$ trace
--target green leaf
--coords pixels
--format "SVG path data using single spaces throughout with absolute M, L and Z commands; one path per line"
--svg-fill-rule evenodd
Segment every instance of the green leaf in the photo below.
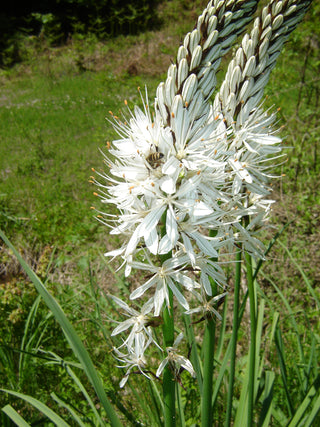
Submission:
M 258 425 L 260 427 L 268 427 L 270 424 L 270 420 L 272 412 L 273 394 L 273 388 L 275 376 L 275 373 L 272 371 L 267 371 L 265 374 L 265 383 L 262 403 L 262 407 L 260 413 Z
M 2 411 L 19 427 L 31 427 L 31 425 L 26 422 L 21 416 L 21 415 L 9 404 L 2 408 Z
M 287 247 L 279 240 L 279 244 L 282 246 L 289 256 L 292 262 L 296 267 L 300 273 L 311 295 L 316 303 L 318 310 L 320 309 L 320 302 L 318 297 L 309 280 L 303 270 L 300 266 L 296 261 L 291 253 Z
M 101 403 L 106 411 L 112 426 L 119 427 L 122 425 L 106 394 L 101 380 L 86 349 L 77 334 L 75 330 L 69 321 L 58 303 L 47 290 L 37 275 L 36 275 L 7 238 L 4 233 L 0 230 L 0 236 L 7 245 L 13 252 L 46 304 L 53 314 L 60 325 L 75 355 L 80 362 L 87 376 L 94 388 Z
M 302 417 L 317 394 L 319 390 L 319 382 L 320 378 L 318 378 L 309 390 L 307 394 L 295 413 L 293 417 L 287 427 L 294 427 L 298 426 Z M 319 395 L 313 407 L 311 415 L 308 419 L 310 420 L 308 425 L 312 425 L 309 423 L 312 422 L 315 417 L 320 409 L 320 397 Z M 304 420 L 303 425 L 304 427 L 307 425 Z
M 24 400 L 29 403 L 44 414 L 45 415 L 53 422 L 59 427 L 70 427 L 70 425 L 65 422 L 60 416 L 44 404 L 38 400 L 30 396 L 20 393 L 12 391 L 13 390 L 0 389 L 0 391 L 2 391 L 17 397 Z M 23 426 L 24 424 L 20 424 Z
M 64 408 L 70 413 L 72 417 L 77 423 L 80 427 L 85 427 L 87 426 L 83 423 L 81 419 L 72 407 L 59 398 L 55 393 L 51 393 L 51 396 L 59 405 L 60 406 Z

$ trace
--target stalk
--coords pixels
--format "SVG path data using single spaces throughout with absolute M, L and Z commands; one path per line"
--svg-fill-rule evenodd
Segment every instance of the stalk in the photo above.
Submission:
M 206 320 L 206 327 L 204 336 L 203 349 L 204 358 L 203 375 L 203 387 L 202 391 L 201 414 L 201 427 L 212 427 L 213 419 L 213 406 L 212 402 L 213 386 L 214 357 L 215 343 L 215 336 L 216 328 L 215 317 L 209 315 Z M 213 279 L 211 280 L 212 295 L 215 295 L 217 291 L 217 286 Z M 215 233 L 216 232 L 210 231 L 210 236 L 214 237 Z
M 163 390 L 164 412 L 164 423 L 165 427 L 175 427 L 175 380 L 173 372 L 168 363 L 164 369 L 163 378 Z M 163 330 L 164 346 L 169 347 L 173 345 L 174 339 L 174 328 L 173 305 L 173 295 L 171 289 L 168 290 L 169 294 L 170 306 L 165 308 L 163 314 Z
M 175 402 L 175 386 L 176 384 L 173 371 L 172 371 L 169 362 L 164 369 L 163 374 L 163 392 L 164 414 L 164 423 L 165 427 L 174 427 L 176 423 Z M 173 291 L 168 287 L 169 305 L 164 308 L 163 315 L 163 338 L 164 348 L 173 346 L 174 340 L 174 324 L 173 301 Z M 166 232 L 165 225 L 167 212 L 165 212 L 162 217 L 161 235 L 164 236 Z M 166 254 L 160 255 L 160 259 L 161 263 L 172 257 L 172 251 Z
M 236 350 L 238 334 L 238 329 L 240 321 L 239 318 L 239 295 L 240 291 L 241 269 L 241 256 L 242 254 L 241 249 L 236 253 L 236 269 L 235 276 L 234 297 L 233 318 L 233 322 L 231 342 L 231 351 L 230 370 L 228 390 L 227 399 L 227 411 L 226 416 L 225 427 L 229 427 L 231 424 L 232 411 L 233 393 L 235 373 Z
M 255 366 L 256 348 L 256 318 L 255 297 L 254 284 L 252 272 L 252 261 L 251 256 L 247 253 L 245 253 L 246 264 L 247 278 L 248 291 L 250 304 L 250 346 L 249 369 L 249 374 L 248 397 L 248 427 L 251 427 L 253 422 L 254 393 Z
M 209 317 L 206 322 L 206 326 L 204 342 L 204 357 L 203 380 L 203 384 L 201 408 L 201 427 L 212 427 L 213 414 L 212 399 L 213 381 L 214 359 L 215 337 L 215 321 L 213 317 Z

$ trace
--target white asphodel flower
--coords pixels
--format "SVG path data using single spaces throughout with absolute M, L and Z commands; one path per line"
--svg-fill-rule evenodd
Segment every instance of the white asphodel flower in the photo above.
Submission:
M 171 368 L 173 372 L 175 377 L 179 377 L 181 367 L 186 370 L 195 378 L 196 374 L 193 368 L 192 364 L 187 358 L 183 356 L 178 354 L 177 348 L 183 338 L 183 333 L 180 333 L 174 342 L 172 347 L 166 347 L 167 352 L 167 356 L 160 364 L 157 370 L 156 375 L 158 377 L 161 375 L 164 369 L 167 365 Z
M 214 221 L 218 225 L 225 214 L 222 204 L 230 201 L 225 188 L 227 159 L 225 150 L 227 133 L 221 133 L 217 120 L 212 120 L 210 109 L 197 119 L 196 110 L 189 111 L 183 102 L 182 96 L 178 95 L 173 98 L 170 127 L 164 124 L 159 114 L 152 117 L 147 102 L 143 100 L 143 111 L 136 107 L 129 121 L 116 121 L 114 126 L 122 138 L 113 142 L 114 148 L 109 150 L 115 160 L 107 160 L 110 170 L 110 176 L 99 174 L 103 179 L 107 180 L 107 184 L 97 182 L 102 202 L 116 205 L 122 214 L 117 217 L 110 217 L 111 234 L 122 234 L 126 239 L 120 252 L 125 261 L 132 256 L 140 245 L 144 246 L 153 254 L 166 253 L 175 248 L 182 239 L 181 232 L 188 220 L 194 225 L 201 224 L 203 228 L 208 217 L 208 224 Z M 195 240 L 201 252 L 206 245 L 200 245 L 203 238 L 200 232 Z M 165 212 L 165 236 L 160 236 L 160 225 Z M 115 255 L 113 251 L 108 255 Z
M 240 129 L 233 129 L 234 136 L 229 146 L 229 150 L 235 153 L 228 158 L 228 164 L 234 172 L 233 187 L 233 195 L 243 191 L 244 186 L 246 190 L 258 195 L 264 196 L 268 195 L 270 191 L 269 184 L 270 179 L 276 177 L 268 172 L 276 166 L 276 161 L 283 158 L 281 142 L 281 138 L 277 137 L 272 127 L 276 118 L 274 113 L 269 115 L 267 111 L 263 111 L 260 109 L 254 109 Z
M 181 285 L 185 290 L 190 291 L 194 289 L 200 288 L 200 284 L 186 275 L 183 269 L 188 264 L 189 260 L 187 256 L 173 257 L 163 262 L 162 265 L 158 266 L 153 263 L 146 254 L 147 260 L 144 262 L 132 262 L 132 267 L 141 270 L 147 271 L 153 275 L 148 280 L 133 291 L 129 298 L 133 300 L 139 298 L 147 291 L 151 288 L 155 288 L 153 296 L 154 310 L 154 316 L 159 316 L 164 302 L 169 308 L 170 306 L 168 289 L 170 288 L 179 303 L 184 309 L 189 310 L 189 305 L 187 299 L 178 288 L 177 284 Z
M 131 373 L 140 373 L 149 378 L 145 353 L 151 343 L 162 350 L 155 339 L 150 324 L 156 319 L 162 320 L 161 313 L 165 306 L 174 311 L 170 304 L 172 293 L 186 315 L 199 314 L 201 320 L 213 316 L 221 318 L 216 308 L 226 295 L 227 281 L 221 265 L 221 254 L 233 254 L 235 246 L 263 260 L 265 249 L 257 237 L 257 232 L 266 221 L 273 201 L 269 200 L 271 169 L 282 163 L 281 140 L 274 131 L 275 115 L 263 110 L 261 100 L 272 69 L 286 39 L 305 13 L 312 0 L 286 1 L 271 0 L 262 10 L 260 18 L 254 19 L 251 33 L 244 36 L 233 56 L 224 79 L 211 106 L 210 99 L 215 90 L 217 70 L 223 56 L 227 53 L 252 17 L 259 1 L 211 0 L 200 16 L 193 31 L 187 34 L 179 48 L 176 60 L 169 68 L 166 80 L 158 85 L 152 111 L 149 107 L 148 94 L 141 95 L 142 107 L 129 108 L 125 100 L 126 111 L 117 117 L 111 112 L 111 122 L 119 137 L 112 144 L 107 143 L 108 153 L 105 157 L 108 173 L 97 173 L 96 183 L 102 203 L 115 206 L 119 214 L 98 212 L 97 218 L 109 227 L 111 234 L 122 236 L 122 247 L 104 254 L 111 257 L 121 257 L 127 278 L 133 268 L 145 274 L 145 282 L 137 285 L 130 295 L 131 300 L 141 299 L 141 310 L 135 309 L 116 297 L 112 297 L 127 318 L 117 324 L 111 335 L 127 334 L 118 348 L 114 348 L 114 355 L 126 372 L 119 386 L 124 387 Z M 183 337 L 181 333 L 172 346 L 166 348 L 167 355 L 156 370 L 158 378 L 167 365 L 179 382 L 181 368 L 196 376 L 191 361 L 178 353 L 178 347 Z M 213 283 L 223 289 L 221 294 L 213 296 Z
M 111 336 L 114 336 L 126 331 L 131 328 L 131 330 L 128 336 L 119 348 L 119 349 L 125 346 L 128 348 L 134 347 L 134 343 L 136 339 L 140 339 L 140 334 L 144 333 L 148 339 L 153 343 L 160 348 L 154 339 L 152 335 L 152 329 L 148 325 L 152 318 L 150 313 L 154 306 L 153 298 L 149 299 L 142 307 L 140 312 L 131 307 L 126 303 L 116 296 L 110 295 L 110 298 L 123 310 L 128 317 L 128 319 L 122 322 L 118 322 L 117 326 L 112 332 Z
M 123 353 L 116 348 L 113 348 L 114 353 L 116 359 L 125 364 L 116 367 L 127 369 L 126 373 L 123 379 L 121 380 L 120 385 L 121 389 L 125 385 L 128 379 L 130 374 L 134 368 L 138 368 L 138 373 L 142 374 L 149 379 L 151 378 L 145 372 L 147 365 L 146 359 L 144 354 L 151 341 L 147 340 L 144 333 L 138 333 L 134 342 L 134 347 L 127 347 L 128 352 L 127 354 Z
M 225 298 L 228 293 L 226 292 L 217 295 L 213 297 L 209 300 L 207 300 L 207 295 L 203 292 L 199 293 L 194 293 L 194 294 L 197 298 L 200 304 L 195 308 L 189 310 L 184 313 L 189 315 L 198 313 L 202 315 L 202 319 L 200 320 L 203 320 L 207 318 L 216 316 L 220 321 L 222 318 L 218 311 L 215 309 L 214 305 L 220 300 L 224 298 Z

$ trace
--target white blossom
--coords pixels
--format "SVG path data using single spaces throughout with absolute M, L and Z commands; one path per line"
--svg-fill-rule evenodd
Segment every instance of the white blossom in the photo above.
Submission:
M 109 172 L 96 174 L 97 193 L 103 204 L 116 206 L 118 214 L 104 213 L 97 209 L 97 219 L 110 228 L 110 233 L 121 237 L 121 246 L 104 254 L 113 258 L 120 256 L 127 278 L 133 270 L 138 270 L 141 281 L 130 294 L 130 300 L 141 300 L 141 310 L 136 310 L 117 297 L 111 297 L 128 318 L 118 324 L 112 334 L 128 333 L 119 348 L 114 349 L 115 356 L 127 371 L 119 386 L 123 387 L 134 368 L 147 377 L 145 352 L 151 344 L 159 346 L 153 337 L 150 321 L 151 316 L 160 317 L 164 308 L 173 309 L 170 305 L 171 293 L 187 315 L 198 313 L 203 317 L 220 316 L 214 305 L 225 296 L 226 292 L 212 296 L 212 281 L 221 289 L 226 290 L 226 280 L 221 261 L 221 252 L 231 254 L 238 245 L 255 257 L 263 260 L 265 249 L 256 232 L 266 223 L 273 201 L 268 197 L 271 191 L 270 180 L 276 177 L 272 169 L 283 162 L 282 141 L 275 130 L 276 114 L 264 110 L 261 100 L 272 69 L 285 41 L 302 17 L 311 0 L 281 2 L 273 0 L 261 10 L 261 16 L 254 20 L 252 31 L 244 36 L 230 63 L 224 80 L 211 106 L 210 99 L 216 85 L 216 73 L 221 60 L 251 18 L 257 7 L 258 1 L 211 0 L 199 18 L 193 31 L 187 34 L 178 50 L 176 62 L 169 67 L 165 82 L 159 84 L 151 108 L 147 91 L 144 97 L 140 92 L 142 108 L 135 106 L 131 110 L 125 100 L 125 112 L 115 116 L 112 112 L 110 120 L 119 137 L 107 145 L 108 153 L 104 155 Z M 180 333 L 172 347 L 166 348 L 167 356 L 158 367 L 157 377 L 168 364 L 177 377 L 182 367 L 195 375 L 191 362 L 176 350 L 183 337 Z
M 158 368 L 156 374 L 157 378 L 161 375 L 165 367 L 168 365 L 173 370 L 175 378 L 179 376 L 180 369 L 183 368 L 186 370 L 195 378 L 196 374 L 190 361 L 185 357 L 179 354 L 177 348 L 179 344 L 183 338 L 183 333 L 180 333 L 174 342 L 172 346 L 166 348 L 167 354 L 167 358 L 163 359 Z
M 145 355 L 144 357 L 145 352 L 151 341 L 145 339 L 145 335 L 142 333 L 138 333 L 134 343 L 134 347 L 127 347 L 128 353 L 123 353 L 119 349 L 113 348 L 114 353 L 117 360 L 125 364 L 117 367 L 127 369 L 126 373 L 123 379 L 121 380 L 120 385 L 121 389 L 125 385 L 128 379 L 131 372 L 134 368 L 138 368 L 138 372 L 150 379 L 150 378 L 145 371 L 147 365 Z

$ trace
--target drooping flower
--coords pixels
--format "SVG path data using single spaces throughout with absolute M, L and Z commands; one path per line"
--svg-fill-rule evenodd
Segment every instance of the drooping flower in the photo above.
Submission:
M 160 348 L 154 339 L 152 335 L 152 329 L 148 325 L 152 317 L 150 313 L 154 306 L 153 302 L 153 298 L 149 299 L 142 307 L 140 311 L 138 311 L 131 307 L 126 303 L 119 298 L 113 295 L 110 295 L 110 298 L 123 310 L 128 317 L 128 319 L 122 322 L 119 322 L 116 328 L 112 332 L 111 336 L 114 336 L 126 331 L 130 328 L 132 328 L 127 338 L 123 342 L 118 349 L 125 346 L 128 348 L 135 348 L 135 339 L 141 340 L 141 334 L 144 333 L 148 340 L 149 340 L 153 343 Z
M 175 378 L 179 377 L 180 372 L 181 368 L 187 370 L 194 378 L 196 375 L 191 362 L 185 357 L 179 354 L 177 348 L 183 338 L 183 333 L 180 333 L 174 342 L 172 346 L 166 348 L 167 354 L 167 358 L 163 359 L 158 368 L 156 374 L 157 378 L 161 375 L 165 367 L 169 365 L 173 372 Z
M 184 271 L 184 267 L 188 264 L 189 260 L 187 256 L 175 257 L 169 258 L 160 265 L 155 265 L 146 254 L 147 260 L 144 262 L 132 261 L 132 267 L 144 271 L 148 271 L 148 273 L 153 275 L 148 280 L 133 291 L 129 298 L 133 300 L 139 298 L 147 291 L 152 288 L 154 288 L 153 300 L 154 308 L 154 316 L 159 316 L 164 303 L 166 303 L 170 308 L 169 293 L 168 291 L 170 288 L 174 295 L 181 306 L 187 310 L 190 307 L 186 298 L 179 289 L 177 285 L 178 284 L 188 291 L 201 287 L 196 281 L 196 280 L 189 277 Z
M 138 368 L 138 373 L 142 374 L 149 379 L 150 379 L 146 372 L 147 362 L 144 354 L 151 342 L 150 340 L 146 340 L 145 335 L 146 334 L 140 333 L 136 335 L 133 347 L 127 347 L 128 353 L 122 353 L 118 348 L 113 348 L 114 353 L 117 360 L 125 364 L 117 367 L 127 369 L 126 373 L 123 379 L 121 380 L 120 385 L 121 389 L 125 385 L 128 379 L 130 374 L 134 368 Z

